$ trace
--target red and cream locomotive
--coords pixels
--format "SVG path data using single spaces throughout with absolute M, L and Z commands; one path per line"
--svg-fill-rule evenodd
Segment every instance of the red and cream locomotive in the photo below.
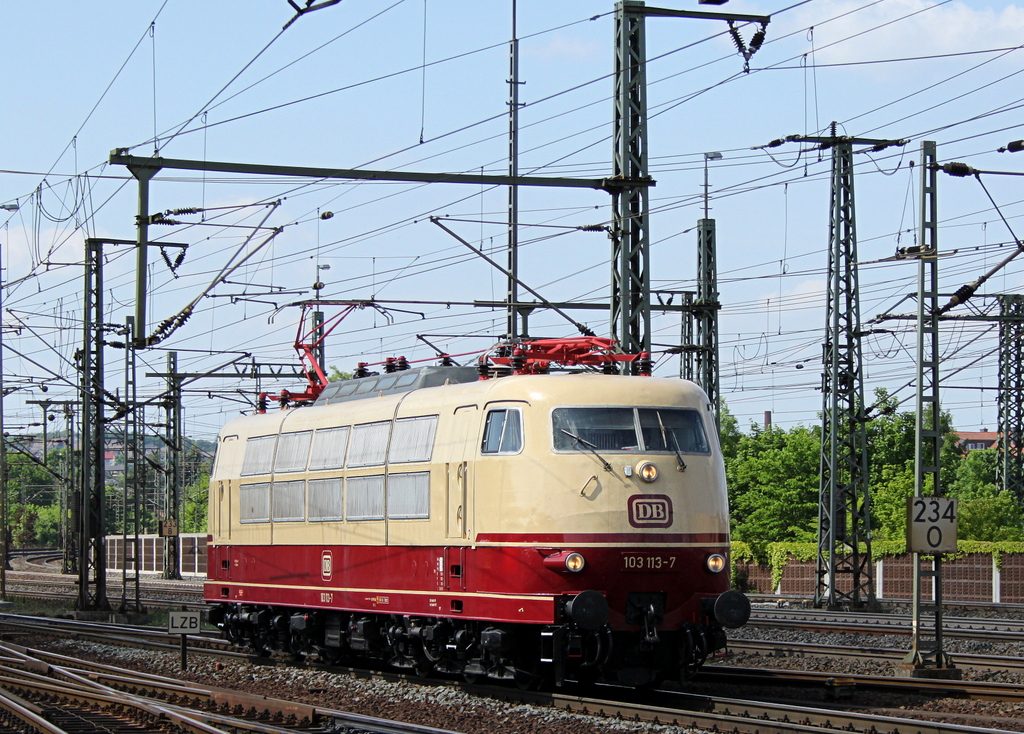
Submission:
M 543 374 L 548 362 L 615 366 L 609 340 L 579 339 L 523 343 L 517 351 L 474 367 L 438 366 L 398 370 L 327 384 L 311 406 L 251 415 L 228 422 L 220 434 L 209 500 L 209 572 L 204 595 L 213 606 L 210 619 L 240 646 L 336 661 L 363 656 L 419 671 L 513 680 L 528 685 L 548 681 L 609 679 L 633 686 L 692 674 L 710 653 L 725 646 L 724 628 L 742 626 L 749 615 L 749 602 L 729 585 L 729 523 L 723 462 L 707 397 L 699 387 L 683 380 L 590 373 Z

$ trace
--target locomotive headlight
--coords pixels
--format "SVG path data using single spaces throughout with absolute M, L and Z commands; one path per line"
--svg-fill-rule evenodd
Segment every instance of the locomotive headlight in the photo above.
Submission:
M 709 571 L 713 573 L 718 573 L 724 570 L 726 566 L 726 560 L 723 555 L 715 553 L 709 556 L 706 561 L 706 565 Z
M 637 468 L 637 473 L 642 480 L 648 483 L 654 482 L 659 477 L 659 471 L 656 465 L 651 462 L 642 462 Z
M 585 559 L 580 553 L 572 552 L 565 557 L 565 568 L 571 572 L 579 572 L 583 570 L 585 566 Z

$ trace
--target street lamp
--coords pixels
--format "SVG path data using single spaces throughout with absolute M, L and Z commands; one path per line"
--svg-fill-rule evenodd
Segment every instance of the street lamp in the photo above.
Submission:
M 709 161 L 723 160 L 723 153 L 716 151 L 704 152 L 704 218 L 709 219 L 709 193 L 708 164 Z
M 15 212 L 19 210 L 20 206 L 16 203 L 8 203 L 4 204 L 0 204 L 0 210 L 11 212 Z

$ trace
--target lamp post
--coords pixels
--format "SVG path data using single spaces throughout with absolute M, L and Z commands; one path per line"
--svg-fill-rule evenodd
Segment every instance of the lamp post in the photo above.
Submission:
M 709 192 L 708 163 L 710 161 L 723 160 L 723 153 L 716 151 L 704 153 L 704 219 L 709 219 Z
M 2 336 L 3 324 L 3 309 L 2 302 L 3 290 L 2 243 L 0 243 L 0 602 L 6 602 L 6 575 L 9 559 L 9 536 L 7 502 L 7 471 L 6 440 L 3 436 L 4 431 L 3 412 L 3 340 Z M 16 212 L 19 208 L 19 204 L 0 204 L 0 209 L 10 212 Z

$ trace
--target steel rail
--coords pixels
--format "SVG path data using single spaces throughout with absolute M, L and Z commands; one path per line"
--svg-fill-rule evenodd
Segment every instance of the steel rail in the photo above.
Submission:
M 19 721 L 25 726 L 29 727 L 37 734 L 67 734 L 65 730 L 53 724 L 44 718 L 42 708 L 0 688 L 0 708 L 9 718 L 13 718 Z
M 921 695 L 1010 702 L 1024 702 L 1024 690 L 1019 685 L 981 681 L 962 681 L 853 674 L 838 675 L 829 672 L 784 670 L 727 666 L 717 666 L 701 670 L 694 680 L 749 685 L 801 685 L 827 688 L 869 690 L 890 693 L 911 693 Z
M 883 662 L 899 662 L 906 656 L 906 650 L 902 649 L 868 647 L 858 648 L 840 647 L 811 643 L 741 640 L 729 641 L 728 650 L 734 652 L 780 658 L 800 658 L 808 656 L 855 658 Z M 955 662 L 960 667 L 989 672 L 1012 671 L 1024 672 L 1024 658 L 992 655 L 977 655 L 957 653 Z
M 746 592 L 756 610 L 787 609 L 800 611 L 803 607 L 792 605 L 813 605 L 813 597 L 788 594 L 766 594 Z M 1006 602 L 986 602 L 959 600 L 950 600 L 944 597 L 944 606 L 951 609 L 976 609 L 994 611 L 1010 611 L 1024 614 L 1024 603 Z M 883 605 L 911 605 L 912 599 L 908 598 L 895 598 L 888 597 L 877 600 Z
M 570 712 L 646 721 L 660 724 L 740 734 L 765 734 L 770 731 L 803 734 L 843 731 L 876 734 L 981 734 L 985 732 L 1003 734 L 1004 730 L 857 712 L 801 706 L 790 703 L 773 703 L 660 691 L 641 694 L 614 687 L 599 687 L 614 693 L 619 700 L 605 700 L 558 694 L 530 694 L 503 690 L 493 695 L 500 699 L 546 705 Z M 640 700 L 628 701 L 629 696 Z M 656 696 L 658 703 L 652 703 Z
M 746 734 L 764 734 L 769 731 L 810 733 L 829 728 L 846 728 L 852 731 L 872 731 L 882 734 L 914 732 L 921 734 L 978 733 L 983 729 L 866 714 L 856 714 L 784 704 L 778 704 L 682 694 L 660 691 L 657 700 L 648 698 L 638 703 L 630 703 L 629 698 L 638 695 L 630 689 L 602 686 L 595 690 L 613 692 L 620 700 L 601 700 L 561 694 L 539 694 L 515 693 L 505 688 L 462 686 L 464 690 L 502 699 L 539 703 L 571 712 L 619 716 L 707 729 L 714 728 Z M 88 669 L 90 676 L 114 688 L 124 685 L 167 690 L 178 696 L 196 696 L 200 687 L 190 684 L 182 689 L 181 683 L 156 676 L 141 676 L 108 666 L 74 661 L 59 655 L 8 645 L 0 647 L 0 655 L 5 649 L 10 656 L 30 655 L 48 665 Z M 109 626 L 77 622 L 76 635 L 129 644 L 139 644 L 127 637 L 137 630 L 126 630 L 125 635 L 111 640 Z M 907 682 L 915 691 L 951 695 L 951 688 L 939 691 L 935 681 L 915 680 Z M 1008 698 L 1007 691 L 991 684 L 984 684 L 992 697 Z M 69 620 L 29 620 L 36 622 L 57 622 L 65 625 Z M 810 674 L 791 674 L 790 682 L 802 675 L 806 681 Z M 843 686 L 843 679 L 855 680 L 856 676 L 846 676 L 834 685 Z M 964 683 L 957 681 L 959 695 L 963 695 Z M 251 656 L 232 653 L 238 658 L 257 660 Z M 227 655 L 231 653 L 210 651 L 212 655 Z M 107 629 L 101 636 L 95 628 Z M 259 697 L 260 705 L 265 705 L 266 699 Z M 674 707 L 667 706 L 665 702 L 676 702 Z M 122 675 L 132 682 L 120 680 Z
M 318 727 L 326 731 L 349 730 L 406 734 L 457 734 L 447 730 L 372 717 L 248 693 L 180 681 L 166 677 L 83 661 L 56 654 L 9 644 L 0 644 L 0 651 L 8 652 L 23 669 L 18 671 L 9 666 L 0 666 L 0 687 L 21 687 L 39 691 L 63 690 L 64 684 L 87 700 L 92 696 L 102 700 L 112 694 L 125 697 L 142 709 L 157 713 L 192 731 L 213 732 L 245 730 L 265 734 L 294 733 L 296 727 Z M 243 711 L 256 717 L 293 722 L 291 726 L 279 726 L 218 712 Z M 66 681 L 60 685 L 43 673 L 60 676 Z M 193 709 L 189 703 L 202 707 L 200 711 Z M 53 665 L 53 659 L 65 664 Z
M 868 615 L 864 614 L 793 610 L 767 614 L 761 609 L 751 616 L 748 626 L 778 628 L 795 628 L 814 631 L 845 632 L 864 634 L 891 634 L 908 635 L 912 633 L 909 615 Z M 991 640 L 993 635 L 998 634 L 1001 642 L 1024 641 L 1024 622 L 1015 620 L 995 620 L 980 618 L 954 618 L 946 617 L 943 621 L 944 636 L 963 639 L 982 639 Z
M 131 695 L 105 693 L 79 685 L 65 683 L 26 671 L 20 671 L 18 676 L 0 675 L 0 688 L 23 697 L 31 696 L 59 709 L 71 709 L 84 718 L 89 718 L 89 712 L 117 712 L 112 715 L 121 720 L 127 719 L 137 723 L 163 719 L 169 719 L 179 727 L 194 734 L 223 734 L 221 730 L 214 729 L 200 722 L 191 721 L 177 713 L 169 714 L 153 703 L 135 699 Z M 57 732 L 63 731 L 58 727 Z

